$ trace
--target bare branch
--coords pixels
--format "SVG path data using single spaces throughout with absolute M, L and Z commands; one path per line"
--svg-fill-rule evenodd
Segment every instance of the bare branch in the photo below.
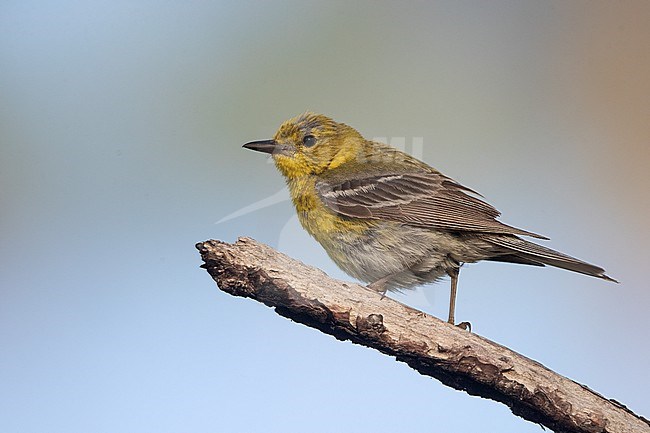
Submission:
M 252 298 L 274 308 L 277 313 L 336 337 L 376 349 L 405 363 L 422 374 L 430 376 L 453 388 L 506 404 L 514 414 L 558 432 L 588 432 L 635 433 L 650 432 L 650 421 L 635 414 L 618 402 L 607 399 L 588 388 L 550 370 L 539 363 L 475 334 L 468 332 L 353 283 L 347 283 L 330 278 L 321 270 L 308 266 L 250 238 L 240 238 L 234 245 L 214 240 L 197 244 L 206 268 L 222 290 L 233 295 Z

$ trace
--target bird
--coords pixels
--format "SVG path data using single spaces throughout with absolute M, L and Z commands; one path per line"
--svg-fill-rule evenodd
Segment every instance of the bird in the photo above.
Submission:
M 544 236 L 497 221 L 501 213 L 485 201 L 481 195 L 410 155 L 383 143 L 367 140 L 355 129 L 321 114 L 306 112 L 283 122 L 272 139 L 251 141 L 242 146 L 247 149 L 271 154 L 277 168 L 286 180 L 291 199 L 302 227 L 322 246 L 332 260 L 347 274 L 367 284 L 368 288 L 380 293 L 410 289 L 449 276 L 451 280 L 448 323 L 472 331 L 470 322 L 455 323 L 455 309 L 460 266 L 482 260 L 540 266 L 548 265 L 614 282 L 602 268 L 530 241 L 523 237 L 549 240 Z

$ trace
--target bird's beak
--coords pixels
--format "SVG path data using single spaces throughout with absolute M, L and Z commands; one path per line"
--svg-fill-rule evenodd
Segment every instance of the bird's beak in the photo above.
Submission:
M 266 153 L 273 154 L 277 147 L 275 140 L 270 139 L 268 140 L 261 140 L 249 142 L 243 145 L 244 148 Z

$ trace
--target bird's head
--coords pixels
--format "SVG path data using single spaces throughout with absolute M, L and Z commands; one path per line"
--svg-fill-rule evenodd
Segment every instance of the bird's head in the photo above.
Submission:
M 283 123 L 272 139 L 246 143 L 243 147 L 253 150 L 272 154 L 276 165 L 283 175 L 289 179 L 321 173 L 329 169 L 333 169 L 347 162 L 357 160 L 364 150 L 365 140 L 357 131 L 346 125 L 335 121 L 323 115 L 307 112 L 291 119 Z

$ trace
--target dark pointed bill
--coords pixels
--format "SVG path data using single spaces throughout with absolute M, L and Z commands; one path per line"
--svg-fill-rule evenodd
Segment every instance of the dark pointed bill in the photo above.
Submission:
M 276 147 L 276 142 L 271 139 L 267 140 L 262 140 L 254 141 L 244 144 L 243 147 L 249 149 L 257 151 L 271 154 L 275 151 Z

